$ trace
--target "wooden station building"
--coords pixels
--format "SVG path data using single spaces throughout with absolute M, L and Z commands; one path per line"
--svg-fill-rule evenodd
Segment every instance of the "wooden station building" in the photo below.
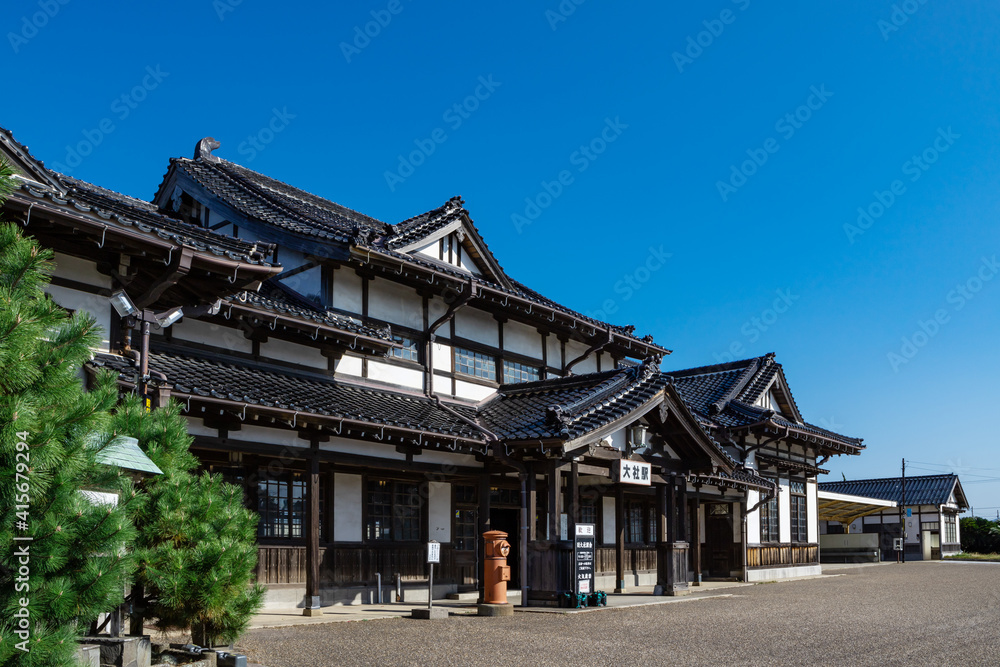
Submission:
M 4 215 L 58 254 L 50 294 L 63 307 L 92 311 L 107 333 L 89 368 L 115 370 L 125 392 L 138 387 L 138 345 L 108 302 L 112 292 L 124 289 L 138 307 L 157 311 L 179 306 L 194 314 L 152 333 L 148 363 L 155 402 L 180 401 L 202 465 L 244 488 L 248 504 L 260 514 L 258 579 L 269 586 L 269 607 L 368 602 L 379 579 L 388 598 L 397 586 L 406 600 L 426 596 L 425 542 L 442 544 L 435 594 L 474 589 L 481 583 L 483 531 L 505 530 L 512 545 L 512 586 L 539 603 L 550 603 L 570 587 L 574 524 L 595 524 L 597 589 L 623 590 L 648 584 L 667 594 L 681 594 L 704 576 L 759 579 L 810 573 L 816 555 L 815 479 L 829 455 L 859 453 L 862 443 L 803 423 L 774 356 L 665 374 L 659 364 L 670 351 L 626 327 L 600 322 L 556 303 L 510 278 L 490 251 L 460 197 L 400 223 L 386 223 L 219 158 L 214 140 L 199 141 L 193 158 L 174 158 L 152 202 L 144 202 L 48 170 L 6 131 L 0 131 L 0 150 L 19 172 L 19 187 L 5 205 Z

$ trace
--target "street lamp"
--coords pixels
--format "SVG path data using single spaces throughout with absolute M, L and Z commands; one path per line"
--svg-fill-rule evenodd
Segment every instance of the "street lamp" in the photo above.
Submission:
M 150 324 L 154 324 L 160 329 L 169 327 L 185 315 L 182 307 L 174 307 L 162 312 L 156 313 L 147 309 L 139 309 L 124 290 L 118 290 L 111 295 L 110 300 L 112 305 L 118 314 L 125 319 L 129 330 L 141 323 L 141 329 L 142 337 L 139 362 L 140 366 L 139 391 L 146 409 L 150 409 L 150 400 L 148 396 Z M 215 304 L 204 309 L 209 312 Z

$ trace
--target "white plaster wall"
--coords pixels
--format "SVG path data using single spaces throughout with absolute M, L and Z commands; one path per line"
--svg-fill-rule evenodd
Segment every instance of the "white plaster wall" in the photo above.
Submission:
M 428 300 L 428 309 L 429 319 L 428 326 L 446 313 L 448 306 L 442 298 L 438 297 L 433 297 Z
M 422 298 L 411 288 L 384 279 L 374 278 L 369 285 L 369 316 L 389 322 L 419 330 L 423 330 L 423 317 Z
M 615 431 L 606 438 L 609 442 L 610 446 L 620 451 L 624 451 L 627 443 L 627 430 L 624 428 Z
M 563 361 L 561 357 L 561 344 L 556 336 L 551 334 L 546 337 L 547 355 L 547 361 L 548 365 L 557 368 L 562 368 Z
M 442 482 L 428 482 L 428 538 L 443 543 L 450 543 L 452 539 L 451 532 L 451 484 Z
M 362 542 L 362 506 L 363 502 L 362 477 L 357 475 L 334 473 L 334 542 Z
M 411 388 L 423 389 L 424 372 L 416 369 L 402 367 L 374 360 L 368 360 L 368 379 Z
M 504 349 L 536 359 L 542 360 L 542 337 L 535 328 L 518 322 L 509 321 L 504 324 Z
M 615 544 L 616 540 L 616 528 L 615 521 L 616 517 L 615 504 L 615 497 L 604 496 L 602 500 L 602 540 L 603 544 Z
M 265 358 L 270 358 L 301 365 L 325 371 L 328 367 L 328 361 L 318 349 L 282 340 L 271 339 L 260 345 L 260 355 Z
M 472 400 L 477 401 L 481 400 L 496 393 L 496 389 L 486 386 L 457 380 L 455 384 L 456 388 L 455 396 Z
M 747 514 L 747 522 L 748 544 L 760 544 L 760 510 L 758 509 Z M 760 501 L 760 493 L 752 490 L 748 492 L 748 508 L 753 507 Z
M 333 272 L 333 307 L 342 310 L 358 314 L 362 313 L 362 279 L 350 267 L 343 267 Z
M 362 377 L 362 358 L 344 354 L 335 364 L 335 375 L 346 375 L 358 377 Z
M 484 465 L 476 459 L 474 455 L 457 454 L 445 451 L 441 451 L 430 449 L 426 449 L 414 459 L 424 464 L 425 463 L 458 466 L 464 466 L 480 468 Z
M 452 349 L 450 345 L 442 344 L 436 342 L 432 344 L 433 366 L 434 370 L 439 370 L 447 372 L 451 372 L 452 368 Z
M 432 242 L 420 247 L 414 251 L 411 251 L 411 254 L 419 254 L 427 256 L 437 260 L 439 256 L 439 240 L 437 239 Z
M 455 317 L 455 330 L 456 336 L 478 342 L 493 347 L 499 347 L 499 330 L 498 323 L 489 313 L 471 308 L 464 308 L 457 311 Z
M 569 363 L 579 357 L 590 348 L 586 344 L 571 340 L 566 342 L 566 363 Z M 583 374 L 597 371 L 596 356 L 592 355 L 574 366 L 571 371 L 572 374 Z
M 279 274 L 278 278 L 284 285 L 298 293 L 320 304 L 322 297 L 322 270 L 320 266 L 316 266 L 296 274 L 283 277 Z
M 243 424 L 240 430 L 229 431 L 229 439 L 234 440 L 283 445 L 298 448 L 307 448 L 310 444 L 305 440 L 299 438 L 296 432 L 277 428 L 260 426 L 249 424 Z
M 394 446 L 351 439 L 343 437 L 331 437 L 330 441 L 318 444 L 321 450 L 351 454 L 355 454 L 393 460 L 405 460 L 406 455 L 396 451 Z M 350 428 L 345 425 L 345 429 Z
M 460 268 L 469 272 L 477 276 L 481 276 L 482 274 L 478 267 L 471 261 L 468 254 L 464 248 L 461 255 L 461 261 Z
M 447 377 L 439 375 L 434 375 L 432 385 L 435 393 L 443 395 L 451 395 L 452 390 L 451 379 Z
M 807 534 L 807 538 L 810 543 L 816 543 L 818 540 L 818 507 L 817 484 L 815 480 L 806 481 L 807 507 L 807 517 L 808 523 Z
M 55 264 L 55 275 L 60 277 L 77 281 L 103 288 L 112 288 L 112 279 L 98 272 L 95 262 L 56 252 L 53 257 Z
M 109 351 L 109 334 L 112 308 L 107 297 L 103 297 L 72 289 L 51 285 L 45 287 L 45 292 L 49 294 L 55 303 L 69 310 L 80 310 L 88 312 L 94 316 L 97 324 L 101 329 L 99 346 L 96 348 L 101 351 Z
M 790 515 L 790 494 L 789 483 L 787 479 L 779 479 L 779 538 L 782 543 L 787 543 L 791 541 Z
M 185 318 L 171 327 L 171 336 L 176 339 L 218 347 L 237 352 L 251 353 L 253 348 L 252 342 L 236 329 L 225 327 L 212 323 L 190 318 Z
M 192 435 L 218 436 L 218 430 L 204 426 L 204 421 L 202 418 L 188 417 L 184 417 L 187 421 L 187 432 Z

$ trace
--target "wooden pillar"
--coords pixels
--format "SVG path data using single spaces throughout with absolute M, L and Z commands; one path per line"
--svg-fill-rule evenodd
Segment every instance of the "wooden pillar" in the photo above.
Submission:
M 307 537 L 306 560 L 306 596 L 303 613 L 304 616 L 317 616 L 323 613 L 320 607 L 319 578 L 319 502 L 320 498 L 319 485 L 319 469 L 318 442 L 312 442 L 313 449 L 308 460 L 309 467 L 306 486 L 307 504 Z
M 491 530 L 490 509 L 491 488 L 489 471 L 484 470 L 479 480 L 479 504 L 477 516 L 477 526 L 476 545 L 477 561 L 476 572 L 477 588 L 479 595 L 479 603 L 484 600 L 483 562 L 483 556 L 485 549 L 483 534 Z
M 693 537 L 692 544 L 692 556 L 694 568 L 694 586 L 700 586 L 702 579 L 701 548 L 702 539 L 701 534 L 700 507 L 701 503 L 700 489 L 701 484 L 695 484 L 695 499 L 694 522 L 692 533 Z
M 569 539 L 573 540 L 575 536 L 576 525 L 580 520 L 579 468 L 579 464 L 575 461 L 571 465 L 569 484 L 569 506 L 567 509 L 569 527 L 568 534 Z
M 669 547 L 668 530 L 669 526 L 668 497 L 671 488 L 666 484 L 657 484 L 656 489 L 656 504 L 655 508 L 657 533 L 656 537 L 657 547 L 657 575 L 656 592 L 663 594 L 667 593 L 671 555 L 671 551 Z
M 678 520 L 679 518 L 680 526 L 677 541 L 689 542 L 690 538 L 691 532 L 689 525 L 689 518 L 688 497 L 687 482 L 685 478 L 681 477 L 679 481 L 680 502 L 679 503 L 680 510 Z
M 664 552 L 663 575 L 663 594 L 671 595 L 676 583 L 673 559 L 674 555 L 673 544 L 679 540 L 679 527 L 677 501 L 677 475 L 671 474 L 669 480 L 669 485 L 665 491 L 666 498 L 667 538 Z
M 538 532 L 537 518 L 538 514 L 537 495 L 537 477 L 532 463 L 525 463 L 528 473 L 527 487 L 528 495 L 528 523 L 529 541 L 535 541 L 539 539 Z
M 623 593 L 626 591 L 625 580 L 625 515 L 624 484 L 618 483 L 616 489 L 615 515 L 616 519 L 616 584 L 615 593 Z
M 560 519 L 562 500 L 560 462 L 556 461 L 552 461 L 549 466 L 548 475 L 548 502 L 547 506 L 548 514 L 548 539 L 554 542 L 560 540 Z

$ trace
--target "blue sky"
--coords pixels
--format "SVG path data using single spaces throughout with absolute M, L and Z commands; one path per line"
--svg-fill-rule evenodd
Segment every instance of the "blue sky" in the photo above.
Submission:
M 994 516 L 1000 506 L 1000 467 L 995 430 L 998 364 L 1000 204 L 998 49 L 1000 45 L 1000 5 L 929 0 L 771 4 L 750 0 L 691 3 L 519 2 L 477 6 L 382 0 L 323 5 L 226 0 L 179 1 L 163 7 L 111 1 L 96 7 L 77 0 L 10 0 L 3 6 L 8 92 L 2 122 L 40 158 L 81 178 L 148 200 L 174 156 L 191 156 L 196 141 L 211 134 L 223 144 L 216 154 L 392 223 L 460 196 L 508 273 L 574 309 L 637 327 L 674 351 L 663 368 L 681 368 L 776 351 L 806 419 L 867 441 L 863 456 L 830 461 L 831 479 L 896 475 L 903 456 L 914 474 L 957 471 L 978 514 Z

